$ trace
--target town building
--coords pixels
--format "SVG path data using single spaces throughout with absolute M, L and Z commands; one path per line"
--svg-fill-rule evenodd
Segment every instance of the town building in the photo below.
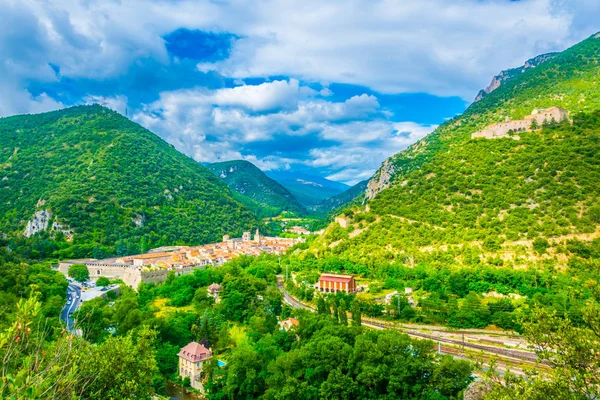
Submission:
M 310 235 L 308 234 L 312 233 L 303 227 L 299 226 L 294 226 L 290 228 L 289 227 L 288 231 L 295 234 L 304 235 Z
M 505 121 L 503 122 L 491 124 L 481 131 L 472 133 L 471 138 L 477 138 L 496 139 L 510 137 L 510 133 L 516 134 L 520 132 L 530 131 L 533 120 L 540 128 L 544 123 L 553 121 L 558 122 L 565 120 L 569 120 L 569 112 L 566 110 L 555 106 L 545 109 L 534 109 L 532 113 L 521 120 L 510 120 L 507 116 Z M 511 136 L 517 140 L 518 136 Z
M 203 368 L 205 361 L 212 357 L 212 351 L 201 344 L 196 342 L 192 342 L 181 349 L 182 350 L 178 353 L 179 361 L 179 374 L 181 378 L 190 377 L 190 382 L 192 387 L 203 392 L 204 390 L 202 383 L 203 375 Z
M 357 288 L 356 287 L 356 282 L 353 276 L 351 275 L 322 274 L 315 288 L 323 293 L 336 293 L 339 291 L 343 291 L 347 293 L 355 293 Z
M 72 260 L 63 261 L 59 263 L 59 271 L 67 276 L 70 266 L 74 264 L 85 264 L 88 268 L 90 277 L 95 278 L 102 276 L 112 279 L 120 279 L 126 284 L 136 289 L 140 283 L 157 283 L 165 281 L 170 271 L 174 271 L 178 276 L 191 273 L 195 270 L 210 267 L 218 267 L 233 259 L 242 255 L 257 256 L 263 253 L 281 254 L 296 243 L 304 241 L 304 238 L 285 238 L 261 236 L 257 228 L 253 241 L 249 232 L 244 232 L 243 238 L 231 238 L 227 235 L 223 236 L 222 242 L 198 246 L 178 246 L 168 247 L 152 250 L 144 254 L 98 260 L 94 259 Z
M 288 318 L 286 319 L 278 322 L 278 326 L 279 325 L 281 330 L 283 330 L 288 331 L 292 329 L 296 329 L 297 326 L 299 326 L 299 322 L 297 319 L 293 318 Z
M 222 286 L 216 283 L 212 283 L 212 284 L 208 286 L 207 290 L 209 295 L 215 299 L 215 303 L 219 303 L 220 299 L 219 295 L 222 289 Z

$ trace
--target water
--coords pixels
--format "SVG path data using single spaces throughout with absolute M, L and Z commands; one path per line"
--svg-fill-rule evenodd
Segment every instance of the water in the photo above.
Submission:
M 194 393 L 188 391 L 182 387 L 169 382 L 167 384 L 167 396 L 172 400 L 198 400 L 202 398 Z

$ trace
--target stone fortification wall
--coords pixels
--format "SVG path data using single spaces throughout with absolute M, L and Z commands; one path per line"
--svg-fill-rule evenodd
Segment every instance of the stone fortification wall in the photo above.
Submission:
M 520 139 L 514 133 L 529 131 L 531 130 L 531 125 L 535 120 L 538 126 L 542 126 L 546 121 L 548 122 L 552 121 L 559 122 L 565 119 L 569 120 L 569 113 L 567 110 L 557 107 L 551 107 L 546 109 L 536 110 L 522 120 L 507 121 L 490 125 L 481 131 L 472 133 L 471 137 L 476 138 L 497 139 L 510 137 L 514 139 Z M 510 135 L 511 131 L 514 135 Z

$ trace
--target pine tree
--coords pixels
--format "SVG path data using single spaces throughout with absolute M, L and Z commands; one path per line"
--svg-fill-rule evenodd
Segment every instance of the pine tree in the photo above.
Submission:
M 357 301 L 353 301 L 351 305 L 352 325 L 355 326 L 361 326 L 362 324 L 362 317 L 359 303 Z

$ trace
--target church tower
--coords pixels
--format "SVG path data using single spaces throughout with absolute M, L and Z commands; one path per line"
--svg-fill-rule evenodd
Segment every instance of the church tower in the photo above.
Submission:
M 259 234 L 259 229 L 257 228 L 255 232 L 254 239 L 254 241 L 260 244 L 261 240 L 260 233 Z

